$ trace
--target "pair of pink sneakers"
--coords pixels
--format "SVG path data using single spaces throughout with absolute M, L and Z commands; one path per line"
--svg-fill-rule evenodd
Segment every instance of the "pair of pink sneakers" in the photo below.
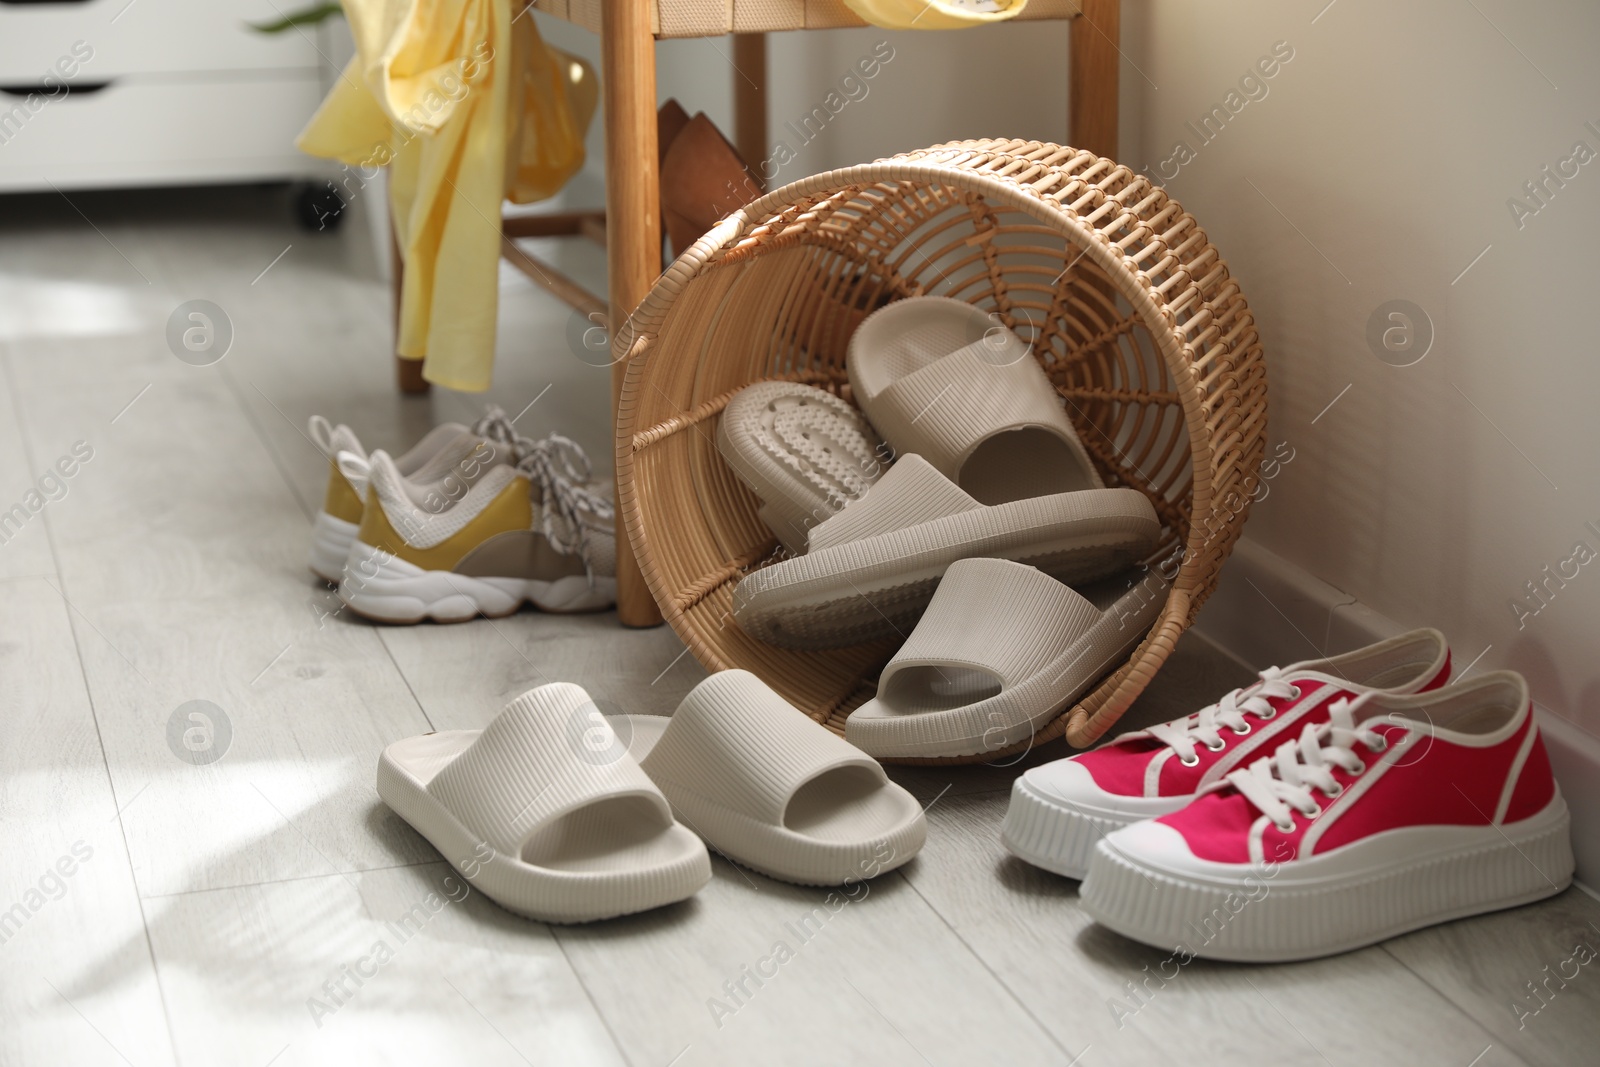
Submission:
M 1045 869 L 1082 880 L 1081 901 L 1092 918 L 1132 939 L 1202 957 L 1251 961 L 1299 960 L 1353 949 L 1434 923 L 1529 902 L 1559 893 L 1573 878 L 1568 816 L 1534 720 L 1526 681 L 1513 671 L 1494 671 L 1451 685 L 1449 650 L 1441 633 L 1425 628 L 1343 655 L 1263 671 L 1258 681 L 1185 718 L 1124 736 L 1101 748 L 1029 770 L 1015 782 L 1002 836 L 1012 853 Z

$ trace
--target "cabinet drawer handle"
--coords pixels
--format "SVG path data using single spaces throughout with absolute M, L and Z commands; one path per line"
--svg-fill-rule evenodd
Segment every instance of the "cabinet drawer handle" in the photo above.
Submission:
M 76 81 L 59 83 L 55 85 L 31 84 L 0 84 L 0 94 L 16 97 L 25 97 L 36 94 L 55 99 L 65 96 L 98 93 L 111 85 L 113 81 L 88 82 Z M 1 4 L 15 0 L 0 0 Z M 67 92 L 61 92 L 62 87 Z

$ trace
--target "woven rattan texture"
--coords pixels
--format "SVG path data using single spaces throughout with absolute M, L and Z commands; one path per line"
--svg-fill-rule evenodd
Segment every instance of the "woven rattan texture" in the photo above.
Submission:
M 619 506 L 644 574 L 666 618 L 708 670 L 742 667 L 757 673 L 809 714 L 836 729 L 871 692 L 894 641 L 822 653 L 776 649 L 744 634 L 730 616 L 732 588 L 745 573 L 782 557 L 751 496 L 719 456 L 715 444 L 716 419 L 732 394 L 751 382 L 773 378 L 809 382 L 850 397 L 844 362 L 848 338 L 865 315 L 889 301 L 922 294 L 954 296 L 984 308 L 1030 343 L 1108 485 L 1135 487 L 1151 500 L 1164 525 L 1163 545 L 1151 562 L 1173 583 L 1159 621 L 1131 657 L 1034 738 L 1034 745 L 1064 734 L 1076 746 L 1098 739 L 1148 684 L 1211 591 L 1245 520 L 1265 442 L 1267 403 L 1265 369 L 1255 323 L 1239 287 L 1199 224 L 1164 192 L 1126 167 L 1077 149 L 1038 142 L 985 140 L 954 143 L 811 177 L 768 194 L 723 221 L 670 267 L 613 341 L 613 358 L 628 360 L 618 414 Z

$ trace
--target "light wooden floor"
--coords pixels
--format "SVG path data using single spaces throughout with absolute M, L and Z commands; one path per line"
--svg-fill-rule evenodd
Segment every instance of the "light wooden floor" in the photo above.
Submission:
M 476 397 L 401 401 L 391 389 L 384 289 L 353 274 L 361 242 L 296 232 L 270 193 L 107 196 L 0 201 L 0 512 L 80 440 L 94 455 L 0 553 L 0 901 L 14 925 L 0 928 L 0 1064 L 632 1064 L 1270 1064 L 1592 1064 L 1600 1044 L 1600 962 L 1531 996 L 1583 943 L 1600 949 L 1600 905 L 1576 889 L 1542 905 L 1434 929 L 1331 960 L 1279 968 L 1191 964 L 1163 986 L 1147 977 L 1165 956 L 1094 928 L 1077 905 L 1076 885 L 1007 858 L 996 837 L 1014 767 L 895 772 L 929 807 L 929 843 L 917 861 L 878 881 L 803 942 L 794 932 L 824 897 L 715 861 L 715 879 L 693 902 L 602 926 L 553 929 L 516 919 L 474 894 L 444 907 L 404 942 L 388 924 L 446 886 L 447 866 L 377 800 L 371 784 L 383 744 L 425 730 L 479 726 L 518 691 L 547 680 L 574 680 L 621 709 L 666 712 L 702 674 L 670 631 L 624 632 L 609 618 L 519 617 L 460 626 L 379 629 L 345 618 L 303 568 L 308 520 L 320 496 L 324 464 L 300 431 L 312 411 L 353 423 L 372 444 L 399 447 L 435 419 L 473 417 Z M 537 434 L 559 426 L 606 463 L 605 376 L 571 354 L 569 314 L 519 280 L 507 280 L 498 399 Z M 1141 724 L 1193 709 L 1242 679 L 1239 667 L 1191 637 L 1130 720 Z M 162 331 L 174 306 L 195 297 L 221 304 L 238 333 L 232 352 L 215 367 L 191 368 L 169 354 Z M 169 749 L 168 718 L 191 699 L 220 706 L 233 733 L 223 759 L 195 767 Z M 323 987 L 383 941 L 394 957 L 337 1004 Z M 782 940 L 796 955 L 759 987 L 743 974 Z

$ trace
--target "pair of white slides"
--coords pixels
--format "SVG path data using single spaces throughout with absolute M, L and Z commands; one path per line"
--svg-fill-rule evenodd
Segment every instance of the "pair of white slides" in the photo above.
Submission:
M 672 716 L 602 715 L 583 688 L 565 682 L 540 686 L 512 700 L 485 729 L 435 732 L 391 743 L 380 757 L 376 789 L 385 803 L 427 838 L 478 890 L 512 912 L 545 922 L 577 924 L 642 911 L 688 899 L 711 879 L 707 844 L 733 861 L 778 879 L 805 885 L 848 885 L 894 869 L 914 856 L 926 839 L 922 807 L 905 789 L 887 779 L 880 764 L 798 711 L 748 671 L 727 670 L 708 677 L 688 694 Z
M 1158 617 L 1167 587 L 1153 572 L 1130 568 L 1155 550 L 1162 526 L 1148 498 L 1131 488 L 1107 488 L 1030 347 L 993 315 L 951 297 L 914 297 L 895 302 L 871 314 L 852 335 L 846 358 L 852 397 L 861 410 L 823 389 L 773 380 L 746 387 L 729 401 L 719 422 L 718 451 L 761 501 L 759 514 L 793 557 L 748 574 L 734 590 L 733 617 L 742 630 L 775 645 L 818 650 L 896 636 L 904 643 L 881 673 L 877 695 L 847 718 L 846 739 L 871 755 L 892 758 L 951 757 L 995 752 L 1025 741 L 1135 647 Z

